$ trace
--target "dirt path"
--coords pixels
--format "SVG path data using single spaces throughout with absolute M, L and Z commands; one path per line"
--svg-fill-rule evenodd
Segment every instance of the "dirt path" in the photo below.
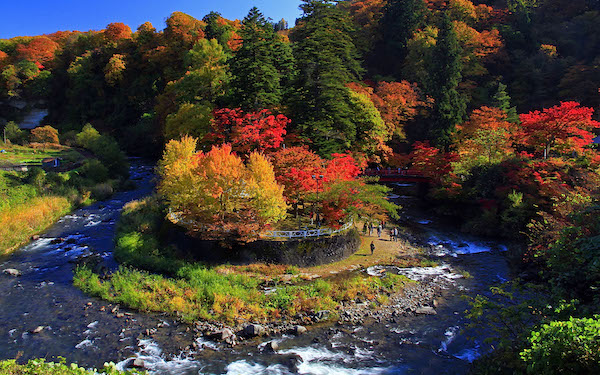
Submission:
M 421 254 L 420 249 L 413 246 L 405 240 L 390 241 L 389 228 L 383 231 L 381 237 L 378 237 L 375 232 L 372 236 L 361 234 L 361 244 L 359 249 L 356 253 L 341 261 L 314 267 L 300 268 L 301 272 L 309 274 L 318 275 L 322 277 L 343 272 L 367 267 L 378 264 L 390 264 L 395 262 L 399 257 L 417 257 Z M 375 245 L 375 252 L 371 256 L 370 245 L 372 241 Z

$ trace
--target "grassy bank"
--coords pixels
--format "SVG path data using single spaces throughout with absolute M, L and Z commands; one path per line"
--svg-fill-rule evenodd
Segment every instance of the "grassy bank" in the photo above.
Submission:
M 371 302 L 375 305 L 386 303 L 387 296 L 402 289 L 405 284 L 411 282 L 406 277 L 389 274 L 382 278 L 369 276 L 362 273 L 352 273 L 315 279 L 295 267 L 258 264 L 243 266 L 209 266 L 184 260 L 174 247 L 161 247 L 155 235 L 160 231 L 161 219 L 165 215 L 160 205 L 153 197 L 126 205 L 117 229 L 115 257 L 126 266 L 103 280 L 86 267 L 77 268 L 73 284 L 89 294 L 142 311 L 158 311 L 180 316 L 184 321 L 207 320 L 238 324 L 250 321 L 257 322 L 284 320 L 310 315 L 321 310 L 332 310 L 331 318 L 335 317 L 335 310 L 341 303 L 359 300 Z M 264 293 L 268 287 L 270 292 Z
M 70 147 L 55 144 L 47 146 L 42 144 L 25 146 L 0 143 L 0 149 L 5 150 L 5 153 L 0 154 L 0 167 L 6 167 L 14 165 L 33 164 L 41 164 L 42 160 L 48 158 L 60 158 L 63 164 L 71 164 L 82 161 L 86 158 L 75 149 Z
M 58 196 L 46 196 L 42 197 L 36 197 L 22 204 L 0 212 L 0 255 L 6 254 L 23 244 L 28 242 L 31 236 L 42 231 L 71 210 L 72 205 L 67 198 Z
M 61 157 L 63 164 L 67 169 L 61 172 L 45 170 L 39 167 L 29 166 L 27 171 L 0 170 L 0 255 L 8 254 L 29 241 L 32 235 L 42 232 L 59 218 L 74 208 L 107 198 L 116 190 L 122 187 L 122 178 L 112 178 L 106 166 L 97 159 L 87 159 L 74 149 L 59 145 L 46 150 L 34 147 L 4 145 L 1 147 L 9 152 L 0 154 L 0 162 L 10 164 L 39 163 L 44 157 Z
M 126 371 L 118 371 L 113 363 L 106 363 L 102 369 L 86 369 L 74 364 L 67 365 L 63 360 L 58 363 L 46 362 L 42 359 L 35 359 L 23 364 L 19 364 L 14 360 L 10 360 L 0 361 L 0 375 L 92 375 L 96 374 L 119 375 L 125 375 L 146 374 L 145 371 L 130 370 Z

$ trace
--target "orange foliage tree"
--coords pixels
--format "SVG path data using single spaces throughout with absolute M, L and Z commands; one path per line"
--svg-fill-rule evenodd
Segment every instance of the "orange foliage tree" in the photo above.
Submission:
M 323 160 L 315 153 L 309 150 L 307 146 L 298 146 L 280 149 L 270 155 L 276 174 L 277 181 L 284 186 L 284 194 L 288 202 L 293 208 L 297 218 L 299 214 L 299 206 L 304 204 L 308 199 L 310 195 L 316 191 L 316 180 L 311 176 L 318 176 L 323 174 Z
M 58 144 L 59 142 L 58 130 L 48 125 L 44 126 L 38 127 L 31 131 L 31 141 L 41 143 L 51 143 Z
M 132 32 L 129 26 L 119 22 L 116 23 L 110 23 L 104 31 L 104 36 L 106 40 L 112 42 L 116 42 L 122 39 L 132 39 Z
M 516 130 L 515 124 L 508 122 L 506 112 L 498 108 L 492 108 L 484 106 L 473 111 L 468 121 L 457 127 L 459 131 L 459 139 L 458 152 L 460 159 L 460 169 L 465 172 L 472 167 L 476 165 L 498 163 L 514 153 L 512 136 Z
M 24 59 L 35 62 L 39 62 L 44 64 L 54 59 L 55 51 L 59 48 L 59 44 L 45 36 L 40 36 L 33 39 L 29 42 L 30 43 L 17 45 L 16 50 L 20 59 Z
M 204 38 L 204 29 L 206 25 L 203 21 L 198 20 L 182 12 L 174 12 L 166 21 L 167 26 L 164 31 L 164 35 L 171 44 L 175 44 L 176 46 L 188 49 L 192 47 L 194 43 L 200 39 Z

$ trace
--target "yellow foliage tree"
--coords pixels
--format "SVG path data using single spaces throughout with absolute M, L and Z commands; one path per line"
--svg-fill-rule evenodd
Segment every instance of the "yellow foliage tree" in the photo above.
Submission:
M 270 224 L 278 221 L 284 219 L 287 213 L 288 206 L 285 202 L 285 198 L 283 194 L 284 187 L 278 184 L 276 180 L 273 165 L 267 160 L 263 154 L 253 152 L 250 156 L 247 166 L 249 174 L 248 184 L 249 190 L 249 195 L 252 196 L 252 205 L 257 211 L 260 221 L 264 224 Z
M 196 152 L 197 139 L 185 135 L 180 141 L 173 140 L 168 143 L 159 166 L 158 172 L 161 178 L 158 189 L 177 219 L 193 234 L 204 239 L 232 239 L 248 241 L 258 238 L 260 232 L 265 226 L 281 220 L 286 217 L 287 207 L 283 193 L 283 187 L 276 182 L 272 164 L 262 155 L 257 153 L 251 154 L 247 165 L 233 152 L 230 145 L 214 146 L 208 153 Z

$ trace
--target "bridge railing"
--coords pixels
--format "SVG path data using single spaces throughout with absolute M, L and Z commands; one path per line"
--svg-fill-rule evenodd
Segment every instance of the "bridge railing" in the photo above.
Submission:
M 364 170 L 362 174 L 368 176 L 423 176 L 422 172 L 412 169 L 403 169 L 399 168 L 389 169 L 376 169 L 370 168 Z
M 328 236 L 343 232 L 349 229 L 353 226 L 353 221 L 347 223 L 343 226 L 337 229 L 327 228 L 301 230 L 287 231 L 266 231 L 261 233 L 261 237 L 268 238 L 300 238 L 315 237 Z
M 317 229 L 311 229 L 287 231 L 281 231 L 277 230 L 273 231 L 264 231 L 260 233 L 260 238 L 286 238 L 290 239 L 295 238 L 306 238 L 328 236 L 343 232 L 353 227 L 353 222 L 351 221 L 337 229 L 329 228 L 328 227 Z M 177 224 L 192 225 L 193 221 L 182 218 L 181 214 L 173 211 L 170 208 L 167 216 L 169 220 Z

